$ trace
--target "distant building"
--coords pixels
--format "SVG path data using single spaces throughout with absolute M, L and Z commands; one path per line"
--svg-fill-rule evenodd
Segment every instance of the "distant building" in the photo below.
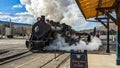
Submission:
M 6 21 L 0 21 L 0 33 L 1 35 L 5 35 L 6 31 L 5 33 L 5 29 L 6 27 L 10 28 L 11 26 L 12 31 L 11 32 L 12 35 L 25 35 L 30 33 L 31 29 L 31 25 L 29 24 L 21 23 L 11 22 L 11 25 L 10 24 L 10 22 Z
M 4 26 L 2 25 L 0 25 L 0 34 L 3 35 L 4 35 L 5 31 L 4 33 Z
M 31 26 L 14 26 L 13 29 L 13 35 L 24 35 L 32 33 L 31 32 Z M 5 24 L 0 24 L 0 35 L 5 35 L 5 28 L 9 26 L 3 25 Z
M 25 35 L 29 35 L 31 32 L 31 26 L 22 26 L 24 27 L 20 26 L 16 26 L 18 27 L 14 27 L 14 35 L 21 35 L 21 36 Z
M 110 35 L 116 35 L 116 25 L 114 23 L 110 23 L 110 27 L 109 31 Z M 100 32 L 101 35 L 106 35 L 107 33 L 107 29 L 103 26 L 99 26 L 101 27 L 97 28 L 97 32 Z

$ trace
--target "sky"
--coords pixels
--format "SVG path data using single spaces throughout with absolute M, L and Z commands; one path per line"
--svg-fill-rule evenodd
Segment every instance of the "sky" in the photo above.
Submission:
M 16 14 L 14 13 L 26 12 L 25 6 L 21 4 L 19 0 L 0 0 L 0 12 L 7 13 Z
M 0 20 L 3 21 L 10 21 L 10 18 L 12 22 L 21 23 L 23 23 L 32 24 L 36 22 L 36 17 L 30 14 L 29 12 L 30 11 L 26 9 L 26 4 L 23 4 L 20 2 L 24 0 L 19 1 L 21 0 L 0 0 Z M 72 24 L 73 29 L 77 30 L 77 31 L 85 29 L 91 29 L 92 28 L 93 30 L 94 27 L 98 27 L 102 25 L 99 23 L 94 22 L 90 22 L 83 20 L 85 21 L 81 21 L 85 24 L 84 25 L 81 23 L 76 23 Z M 83 18 L 85 17 L 81 18 L 81 19 L 85 19 Z M 25 0 L 27 1 L 29 0 Z
M 25 9 L 25 5 L 22 5 L 20 1 L 21 0 L 0 0 L 0 20 L 3 21 L 10 21 L 10 18 L 12 22 L 20 23 L 33 24 L 35 22 L 35 18 L 27 12 L 26 7 Z

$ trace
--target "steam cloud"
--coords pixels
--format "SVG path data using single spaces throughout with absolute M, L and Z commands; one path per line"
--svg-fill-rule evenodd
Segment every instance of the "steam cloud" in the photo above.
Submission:
M 34 17 L 38 17 L 42 15 L 45 15 L 47 19 L 53 20 L 56 21 L 60 21 L 61 23 L 65 23 L 72 26 L 75 25 L 77 25 L 77 28 L 82 27 L 85 27 L 86 26 L 85 19 L 82 17 L 80 16 L 82 15 L 75 1 L 76 0 L 20 0 L 21 3 L 26 6 L 26 9 L 30 14 L 36 16 Z M 72 49 L 77 50 L 81 49 L 79 50 L 97 50 L 101 44 L 101 43 L 100 39 L 99 39 L 95 37 L 94 37 L 90 43 L 88 43 L 88 45 L 83 41 L 81 41 L 76 45 L 69 46 L 68 43 L 65 43 L 65 39 L 63 38 L 59 35 L 57 36 L 59 37 L 55 40 L 54 40 L 53 44 L 50 45 L 47 49 L 51 50 L 55 49 L 59 50 L 63 50 L 70 51 Z M 79 27 L 78 26 L 79 24 Z
M 82 15 L 79 9 L 78 8 L 77 4 L 76 4 L 75 0 L 20 0 L 23 5 L 25 5 L 27 10 L 30 14 L 35 16 L 38 17 L 42 15 L 45 15 L 47 19 L 53 20 L 55 21 L 59 21 L 63 23 L 65 23 L 69 25 L 74 25 L 74 23 L 76 23 L 80 22 L 81 24 L 84 23 L 84 25 L 81 26 L 84 26 L 85 24 L 85 22 L 84 18 L 80 17 Z
M 76 44 L 78 45 L 74 45 L 74 43 L 72 46 L 68 46 L 70 45 L 64 41 L 66 40 L 62 37 L 60 37 L 62 36 L 58 34 L 58 38 L 55 40 L 54 41 L 51 45 L 45 48 L 45 49 L 50 50 L 56 50 L 54 49 L 59 50 L 67 51 L 74 50 L 88 50 L 89 51 L 98 50 L 99 48 L 102 44 L 101 40 L 99 38 L 95 37 L 92 38 L 92 41 L 87 44 L 85 44 L 87 43 L 81 40 L 80 39 L 79 43 Z

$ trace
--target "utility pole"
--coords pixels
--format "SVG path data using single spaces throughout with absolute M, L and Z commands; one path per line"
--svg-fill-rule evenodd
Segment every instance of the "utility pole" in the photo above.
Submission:
M 9 23 L 10 27 L 10 32 L 11 36 L 10 34 L 11 38 L 13 38 L 13 25 L 11 21 L 11 18 Z

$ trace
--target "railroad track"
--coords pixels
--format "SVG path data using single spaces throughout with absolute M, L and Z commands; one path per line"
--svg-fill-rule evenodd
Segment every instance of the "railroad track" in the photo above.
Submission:
M 27 50 L 25 51 L 18 52 L 16 53 L 12 52 L 8 52 L 1 55 L 0 56 L 0 65 L 2 65 L 9 62 L 22 58 L 28 56 L 32 54 L 32 53 Z
M 70 55 L 67 53 L 64 53 L 60 54 L 54 58 L 53 58 L 42 65 L 41 64 L 40 68 L 58 68 L 65 62 L 69 59 Z M 54 65 L 54 63 L 55 63 L 55 64 Z
M 63 65 L 61 64 L 63 64 L 69 59 L 70 55 L 68 55 L 65 59 L 56 66 L 56 68 L 61 68 L 59 67 Z
M 30 54 L 25 53 L 25 56 L 23 53 L 22 56 L 20 55 L 10 58 L 5 59 L 7 58 L 5 58 L 1 60 L 0 58 L 0 64 L 2 68 L 5 66 L 5 68 L 9 67 L 14 68 L 57 68 L 61 67 L 62 63 L 63 65 L 65 61 L 66 62 L 69 58 L 70 54 L 69 53 L 59 52 L 54 52 L 56 53 L 53 52 L 41 52 L 37 54 L 38 53 L 33 53 L 27 52 Z M 17 63 L 15 66 L 11 67 L 11 64 L 15 64 L 17 62 L 19 62 L 20 61 L 25 61 L 22 63 L 20 62 L 21 63 Z M 30 58 L 31 59 L 28 59 L 26 58 Z M 24 60 L 26 59 L 26 61 Z M 56 57 L 55 55 L 56 54 Z
M 0 55 L 8 52 L 15 48 L 18 48 L 23 46 L 13 46 L 15 47 L 11 47 L 3 49 L 0 50 Z
M 0 50 L 0 55 L 5 53 L 9 52 L 9 50 Z

